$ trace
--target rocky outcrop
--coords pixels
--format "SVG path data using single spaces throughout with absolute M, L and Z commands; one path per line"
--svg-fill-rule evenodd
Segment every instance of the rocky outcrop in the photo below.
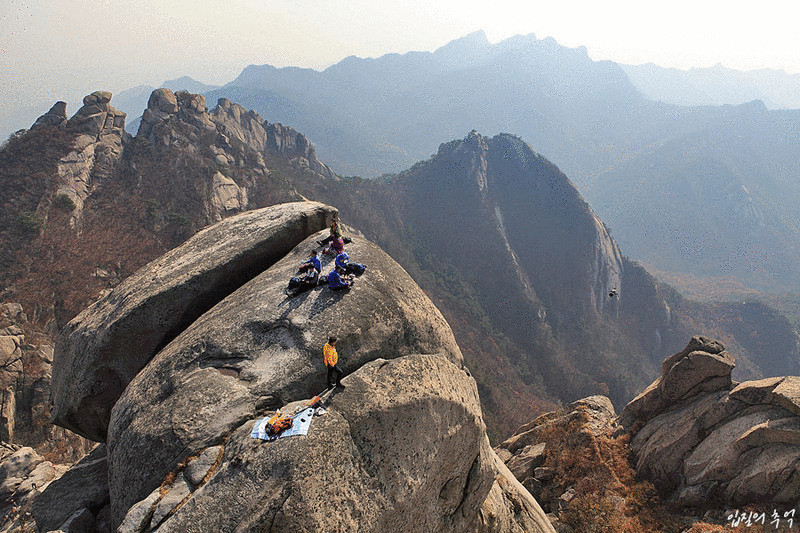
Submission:
M 308 202 L 282 205 L 241 214 L 200 232 L 182 245 L 141 269 L 71 321 L 62 331 L 57 346 L 53 375 L 54 421 L 58 424 L 96 441 L 104 442 L 111 409 L 122 391 L 153 355 L 206 310 L 275 262 L 310 234 L 327 226 L 336 209 L 317 203 Z
M 613 406 L 608 398 L 603 396 L 591 396 L 572 403 L 564 411 L 547 413 L 522 426 L 510 437 L 496 448 L 497 454 L 515 477 L 541 504 L 557 528 L 577 493 L 574 479 L 570 479 L 569 465 L 560 464 L 564 447 L 569 447 L 568 453 L 583 458 L 595 468 L 608 468 L 602 462 L 610 459 L 597 452 L 599 439 L 610 433 L 616 415 Z M 620 490 L 619 481 L 610 481 L 607 487 L 608 491 Z M 587 470 L 581 474 L 591 478 L 591 473 Z M 580 487 L 581 494 L 587 491 Z
M 22 442 L 53 458 L 57 457 L 66 461 L 72 461 L 83 455 L 88 448 L 83 440 L 60 428 L 53 427 L 50 422 L 50 387 L 53 356 L 53 344 L 48 336 L 28 320 L 20 305 L 15 303 L 0 304 L 0 409 L 0 440 L 7 443 Z
M 89 454 L 69 469 L 59 478 L 48 485 L 34 501 L 31 510 L 40 531 L 60 530 L 69 531 L 65 524 L 80 517 L 82 522 L 88 522 L 88 527 L 82 531 L 106 531 L 95 522 L 102 522 L 108 513 L 109 493 L 108 493 L 106 449 L 105 444 L 100 444 Z
M 68 497 L 68 476 L 48 493 L 60 511 L 48 519 L 45 502 L 36 517 L 47 528 L 64 519 L 96 524 L 107 518 L 122 531 L 202 529 L 224 531 L 263 525 L 289 530 L 387 530 L 493 531 L 497 523 L 510 531 L 553 531 L 537 503 L 498 461 L 488 444 L 475 382 L 464 368 L 461 353 L 444 318 L 402 268 L 377 247 L 353 231 L 354 242 L 347 247 L 351 257 L 369 266 L 350 291 L 336 293 L 323 286 L 289 299 L 284 291 L 288 280 L 326 230 L 315 233 L 286 253 L 275 240 L 266 248 L 284 257 L 236 290 L 203 295 L 198 273 L 231 264 L 226 245 L 257 250 L 267 238 L 255 231 L 278 220 L 291 229 L 293 214 L 321 206 L 324 226 L 332 208 L 308 203 L 262 210 L 226 219 L 141 270 L 73 322 L 64 335 L 57 354 L 59 383 L 57 405 L 67 385 L 102 394 L 83 401 L 97 413 L 110 407 L 115 398 L 103 390 L 102 370 L 136 373 L 114 405 L 108 429 L 108 511 L 104 510 L 102 483 L 84 483 L 97 489 L 97 499 Z M 340 366 L 346 371 L 345 390 L 332 394 L 326 414 L 316 417 L 308 435 L 266 443 L 248 437 L 256 419 L 278 409 L 289 410 L 325 387 L 320 348 L 330 334 L 339 336 Z M 186 312 L 170 310 L 176 301 L 202 313 L 193 323 L 162 323 L 166 318 Z M 152 340 L 167 330 L 183 330 L 173 339 Z M 82 427 L 92 429 L 91 420 L 77 417 Z M 95 355 L 82 361 L 74 356 L 93 351 Z M 151 358 L 140 356 L 152 349 L 161 350 Z M 261 257 L 261 270 L 274 261 Z M 323 273 L 333 267 L 326 257 Z M 75 481 L 82 478 L 76 464 Z
M 146 139 L 155 146 L 169 146 L 173 144 L 188 145 L 193 146 L 195 150 L 199 149 L 198 142 L 204 134 L 215 134 L 216 128 L 208 115 L 204 96 L 181 91 L 175 93 L 165 88 L 160 88 L 152 92 L 148 101 L 148 105 L 142 116 L 142 120 L 136 137 Z M 189 128 L 175 128 L 176 120 Z
M 111 491 L 116 513 L 148 495 L 177 464 L 176 457 L 196 454 L 265 411 L 278 408 L 289 402 L 312 396 L 325 388 L 325 374 L 319 352 L 330 335 L 336 335 L 341 356 L 339 365 L 347 375 L 375 358 L 387 359 L 417 353 L 442 355 L 460 367 L 461 353 L 444 318 L 405 272 L 379 248 L 360 237 L 347 247 L 352 258 L 368 265 L 368 271 L 347 294 L 321 287 L 289 300 L 284 292 L 288 281 L 324 231 L 308 238 L 280 261 L 216 305 L 163 349 L 127 387 L 114 408 L 109 429 Z M 145 459 L 150 468 L 137 467 Z M 323 270 L 323 275 L 333 266 L 329 262 Z M 141 450 L 148 450 L 146 459 L 141 456 Z
M 636 457 L 636 470 L 682 505 L 705 507 L 713 504 L 738 505 L 762 501 L 774 504 L 796 504 L 800 481 L 800 378 L 792 376 L 766 379 L 735 384 L 731 382 L 730 373 L 734 365 L 732 358 L 719 342 L 695 336 L 683 351 L 664 360 L 661 377 L 627 406 L 620 415 L 620 421 L 635 435 L 630 446 Z
M 66 467 L 53 464 L 45 459 L 30 447 L 20 447 L 2 443 L 0 447 L 0 530 L 5 531 L 17 531 L 32 530 L 30 516 L 30 507 L 53 480 L 58 479 L 65 471 Z
M 150 515 L 148 526 L 162 531 L 255 529 L 267 523 L 270 529 L 292 531 L 466 531 L 479 529 L 478 510 L 496 481 L 491 462 L 493 454 L 483 433 L 475 384 L 460 368 L 440 356 L 412 355 L 397 359 L 372 361 L 345 379 L 348 388 L 334 397 L 324 416 L 316 417 L 307 437 L 262 443 L 249 438 L 252 420 L 235 429 L 224 446 L 209 448 L 220 458 L 197 487 L 186 474 L 194 461 L 158 494 L 158 488 L 130 511 L 122 530 L 135 530 Z M 531 504 L 518 509 L 524 531 L 552 531 L 535 502 L 526 492 L 505 488 L 499 495 Z M 149 512 L 142 513 L 141 506 L 149 506 Z
M 278 153 L 299 165 L 327 178 L 333 178 L 334 174 L 331 169 L 319 161 L 314 147 L 307 138 L 292 128 L 278 124 L 271 124 L 264 120 L 255 111 L 249 111 L 227 99 L 223 98 L 218 101 L 217 107 L 210 112 L 210 116 L 223 136 L 229 152 L 236 156 L 236 144 L 243 144 L 266 159 Z
M 212 171 L 200 180 L 208 180 L 199 186 L 206 191 L 204 203 L 207 219 L 217 222 L 226 216 L 249 209 L 251 200 L 269 196 L 271 167 L 289 164 L 304 172 L 308 170 L 319 177 L 334 178 L 333 172 L 317 159 L 315 149 L 305 137 L 294 130 L 277 124 L 269 124 L 256 113 L 226 99 L 220 99 L 216 107 L 209 112 L 204 96 L 181 91 L 175 93 L 165 88 L 153 90 L 136 137 L 140 142 L 150 145 L 159 153 L 174 149 L 185 151 L 202 161 Z
M 112 93 L 105 91 L 97 91 L 83 98 L 84 105 L 63 126 L 77 134 L 74 144 L 74 150 L 58 162 L 59 184 L 53 196 L 66 195 L 75 205 L 72 219 L 73 223 L 77 222 L 80 218 L 84 202 L 91 192 L 96 182 L 105 180 L 111 177 L 122 155 L 123 145 L 128 140 L 129 136 L 124 129 L 126 114 L 116 110 L 110 104 Z M 59 106 L 58 102 L 50 113 Z M 49 113 L 39 119 L 47 117 Z
M 67 121 L 66 106 L 67 106 L 66 102 L 58 101 L 52 106 L 48 112 L 38 118 L 31 127 L 31 129 L 43 126 L 65 126 Z
M 325 177 L 333 178 L 334 174 L 332 170 L 318 160 L 315 148 L 306 137 L 290 127 L 279 124 L 265 124 L 268 136 L 267 150 L 272 152 L 289 156 L 289 158 L 296 161 L 301 167 L 307 167 L 311 170 Z

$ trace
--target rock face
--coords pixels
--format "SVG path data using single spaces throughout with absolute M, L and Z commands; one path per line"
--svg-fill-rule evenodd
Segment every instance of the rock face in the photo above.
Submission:
M 113 291 L 80 314 L 63 329 L 57 346 L 53 374 L 54 420 L 58 424 L 96 441 L 104 442 L 111 408 L 125 387 L 159 349 L 215 303 L 279 259 L 307 236 L 327 226 L 336 209 L 316 203 L 309 202 L 282 205 L 242 214 L 198 233 L 183 245 L 169 252 L 128 278 Z
M 277 124 L 270 124 L 253 111 L 249 111 L 227 99 L 220 99 L 216 107 L 209 112 L 203 96 L 181 91 L 173 94 L 169 89 L 161 88 L 152 93 L 137 136 L 148 139 L 152 144 L 165 146 L 187 140 L 200 149 L 205 144 L 216 153 L 221 165 L 242 166 L 248 164 L 265 169 L 265 161 L 275 154 L 281 154 L 303 166 L 325 177 L 331 178 L 335 175 L 329 168 L 318 160 L 315 149 L 306 137 L 291 128 Z M 181 125 L 175 128 L 179 120 Z
M 630 445 L 636 457 L 636 470 L 682 505 L 703 507 L 713 504 L 738 505 L 761 501 L 783 504 L 797 504 L 800 491 L 800 377 L 789 376 L 732 384 L 729 376 L 735 362 L 719 342 L 695 336 L 684 350 L 666 359 L 662 367 L 662 376 L 622 410 L 619 421 L 635 435 Z
M 108 431 L 108 474 L 111 524 L 123 531 L 161 530 L 168 531 L 200 530 L 229 531 L 270 526 L 282 530 L 387 530 L 493 531 L 498 522 L 509 531 L 553 531 L 537 503 L 499 462 L 488 444 L 475 382 L 464 368 L 461 353 L 444 318 L 402 268 L 376 246 L 354 232 L 348 253 L 369 267 L 348 292 L 333 292 L 322 286 L 289 299 L 284 291 L 288 280 L 326 230 L 309 236 L 266 270 L 230 294 L 215 294 L 219 303 L 206 312 L 201 293 L 187 296 L 203 314 L 192 323 L 173 326 L 183 331 L 163 347 L 153 343 L 159 353 L 135 363 L 142 366 L 113 406 Z M 256 419 L 279 408 L 290 409 L 324 388 L 321 348 L 330 334 L 338 335 L 339 365 L 344 369 L 346 390 L 334 392 L 325 414 L 315 418 L 308 435 L 264 443 L 248 437 Z M 75 348 L 76 332 L 83 328 L 85 339 L 103 339 L 94 346 L 108 368 L 123 368 L 132 354 L 117 352 L 116 361 L 109 357 L 111 340 L 125 328 L 99 316 L 122 319 L 144 301 L 159 318 L 174 314 L 164 311 L 176 298 L 157 300 L 170 282 L 152 274 L 152 264 L 133 276 L 139 286 L 135 291 L 120 284 L 114 302 L 126 313 L 82 314 L 64 337 L 64 344 Z M 170 253 L 154 262 L 186 283 L 192 254 Z M 62 383 L 97 383 L 97 361 L 73 359 L 69 366 L 75 372 Z M 100 520 L 104 512 L 100 504 L 76 506 L 69 519 Z M 230 232 L 219 230 L 235 217 L 208 229 L 216 239 L 229 238 Z M 135 340 L 134 322 L 130 322 L 128 346 Z M 270 209 L 252 213 L 252 217 L 269 218 Z M 221 253 L 209 251 L 203 260 L 209 262 Z M 332 268 L 330 258 L 324 258 L 323 274 Z M 112 307 L 110 299 L 97 305 Z
M 235 149 L 236 141 L 244 144 L 256 152 L 268 158 L 270 154 L 281 154 L 316 173 L 328 178 L 333 178 L 334 174 L 329 168 L 318 160 L 316 150 L 307 138 L 292 128 L 278 124 L 270 124 L 253 111 L 248 111 L 240 105 L 233 103 L 229 99 L 222 98 L 215 109 L 210 112 L 210 117 L 227 141 L 231 149 Z
M 54 104 L 48 112 L 38 118 L 31 128 L 34 128 L 48 125 L 53 126 L 64 126 L 67 120 L 66 107 L 66 102 L 60 101 Z
M 28 320 L 20 305 L 15 303 L 0 304 L 0 402 L 0 440 L 7 443 L 23 442 L 38 449 L 40 453 L 56 454 L 66 461 L 72 461 L 83 455 L 90 447 L 78 437 L 50 424 L 50 388 L 53 357 L 53 345 L 48 336 Z
M 66 467 L 56 466 L 46 460 L 30 447 L 17 447 L 1 442 L 0 447 L 0 527 L 4 531 L 11 531 L 32 530 L 29 515 L 25 513 L 36 500 L 41 492 L 47 488 L 52 481 L 64 473 Z
M 33 502 L 32 511 L 40 532 L 58 529 L 69 530 L 63 525 L 75 515 L 88 514 L 83 520 L 95 523 L 95 518 L 103 509 L 108 507 L 109 499 L 107 477 L 106 445 L 100 444 L 95 449 L 56 480 L 49 484 Z
M 96 182 L 110 178 L 122 156 L 123 145 L 130 137 L 124 130 L 126 114 L 116 110 L 110 104 L 112 93 L 105 91 L 97 91 L 84 98 L 82 107 L 63 126 L 77 134 L 74 144 L 74 150 L 61 160 L 58 165 L 58 172 L 61 184 L 56 190 L 55 195 L 66 195 L 76 205 L 72 219 L 76 223 L 80 218 L 84 202 L 91 192 Z M 40 121 L 55 111 L 56 115 L 62 110 L 58 102 L 49 113 L 39 119 Z
M 461 353 L 444 318 L 404 271 L 378 247 L 360 238 L 346 248 L 353 259 L 368 264 L 368 271 L 347 294 L 320 287 L 289 300 L 284 292 L 288 280 L 326 231 L 311 236 L 281 260 L 211 309 L 162 350 L 130 384 L 113 410 L 109 433 L 111 456 L 112 501 L 126 508 L 151 492 L 175 465 L 176 454 L 196 454 L 265 410 L 277 408 L 291 401 L 309 397 L 325 388 L 325 373 L 321 361 L 321 348 L 331 334 L 339 337 L 340 367 L 348 374 L 372 359 L 398 357 L 414 353 L 441 354 L 461 366 Z M 149 469 L 138 469 L 141 450 L 147 450 Z M 327 263 L 323 275 L 333 266 Z
M 325 416 L 315 418 L 308 437 L 260 443 L 249 438 L 252 420 L 235 429 L 225 444 L 220 463 L 205 483 L 191 492 L 180 474 L 159 502 L 172 501 L 164 511 L 154 502 L 150 526 L 162 531 L 258 529 L 264 527 L 280 531 L 465 531 L 478 529 L 478 510 L 495 481 L 491 460 L 494 455 L 483 434 L 474 382 L 458 367 L 440 356 L 412 355 L 389 361 L 374 360 L 346 378 L 347 389 L 335 396 Z M 530 516 L 531 509 L 523 509 L 525 531 L 550 531 L 542 512 Z M 528 503 L 534 500 L 523 491 L 502 491 Z M 230 502 L 235 498 L 236 510 L 230 509 Z
M 136 139 L 155 148 L 158 153 L 174 149 L 187 150 L 195 156 L 211 159 L 212 172 L 203 187 L 207 190 L 206 215 L 209 220 L 218 221 L 226 216 L 250 208 L 249 202 L 264 195 L 269 196 L 270 166 L 279 161 L 281 165 L 288 163 L 303 172 L 309 172 L 323 178 L 334 178 L 334 172 L 318 160 L 314 147 L 306 138 L 292 129 L 265 121 L 259 115 L 225 99 L 220 99 L 217 106 L 209 112 L 204 96 L 181 91 L 174 93 L 165 87 L 152 93 L 142 119 Z

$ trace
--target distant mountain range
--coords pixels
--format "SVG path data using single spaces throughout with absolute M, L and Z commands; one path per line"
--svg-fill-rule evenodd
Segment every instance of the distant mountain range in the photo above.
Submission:
M 474 128 L 491 135 L 504 131 L 517 133 L 571 176 L 631 256 L 666 270 L 704 275 L 729 275 L 760 290 L 800 290 L 798 237 L 800 186 L 798 179 L 800 110 L 768 110 L 762 102 L 720 106 L 684 106 L 653 101 L 641 92 L 621 66 L 608 61 L 592 62 L 584 48 L 569 49 L 552 40 L 520 35 L 493 45 L 479 31 L 430 53 L 391 54 L 375 59 L 348 58 L 321 72 L 309 69 L 250 66 L 228 85 L 209 93 L 209 97 L 227 97 L 301 130 L 318 146 L 319 156 L 340 173 L 370 176 L 397 171 L 432 153 L 440 139 L 457 137 Z
M 165 87 L 204 93 L 211 104 L 222 96 L 306 133 L 321 156 L 338 174 L 371 177 L 402 170 L 433 153 L 441 139 L 456 138 L 474 128 L 487 135 L 513 131 L 564 170 L 574 181 L 631 256 L 664 270 L 700 276 L 729 276 L 750 287 L 770 291 L 800 291 L 800 222 L 798 173 L 800 110 L 769 110 L 791 104 L 798 76 L 767 70 L 742 73 L 719 67 L 687 71 L 592 61 L 584 48 L 566 48 L 551 38 L 540 40 L 533 35 L 513 37 L 496 44 L 489 43 L 483 32 L 476 32 L 433 51 L 390 54 L 372 60 L 349 57 L 323 71 L 250 65 L 235 79 L 221 88 L 204 85 L 186 77 L 165 82 Z M 150 87 L 138 87 L 114 96 L 117 108 L 128 113 L 127 130 L 135 135 Z M 684 105 L 723 102 L 727 105 Z
M 712 67 L 685 70 L 661 67 L 652 63 L 633 65 L 620 64 L 632 83 L 646 96 L 654 100 L 681 105 L 720 105 L 745 103 L 755 100 L 762 100 L 768 109 L 800 109 L 800 74 L 789 74 L 782 70 L 766 69 L 743 71 L 727 68 L 719 64 Z

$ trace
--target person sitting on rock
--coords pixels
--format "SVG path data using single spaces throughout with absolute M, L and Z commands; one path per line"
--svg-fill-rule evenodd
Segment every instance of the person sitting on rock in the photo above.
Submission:
M 339 267 L 335 267 L 328 275 L 328 285 L 331 290 L 345 290 L 350 288 L 353 284 L 354 280 L 350 276 L 346 276 L 344 270 Z
M 343 237 L 338 223 L 338 216 L 334 215 L 330 228 L 330 232 L 329 236 L 322 240 L 317 242 L 320 246 L 324 246 L 337 238 Z
M 356 262 L 350 262 L 349 256 L 347 252 L 343 252 L 336 256 L 335 265 L 340 268 L 344 270 L 347 274 L 352 274 L 359 276 L 365 272 L 366 266 Z
M 312 250 L 308 259 L 300 264 L 299 272 L 306 272 L 310 270 L 316 270 L 318 274 L 321 270 L 321 263 L 316 250 Z
M 290 295 L 296 296 L 308 290 L 312 289 L 318 285 L 319 281 L 319 276 L 320 272 L 316 268 L 308 269 L 306 275 L 302 278 L 300 278 L 299 282 L 294 289 L 294 292 Z
M 298 271 L 307 273 L 302 278 L 296 277 L 291 278 L 286 292 L 291 296 L 296 296 L 305 291 L 316 287 L 319 281 L 319 277 L 321 270 L 321 263 L 315 250 L 312 250 L 308 259 L 299 265 Z
M 325 248 L 324 253 L 332 255 L 336 255 L 340 254 L 344 252 L 344 241 L 341 236 L 332 240 L 327 248 Z
M 338 339 L 334 336 L 330 336 L 327 343 L 323 347 L 324 364 L 325 364 L 327 371 L 327 385 L 329 389 L 335 387 L 342 389 L 346 388 L 340 382 L 343 372 L 338 366 L 338 354 L 335 346 Z M 335 384 L 331 381 L 335 374 Z

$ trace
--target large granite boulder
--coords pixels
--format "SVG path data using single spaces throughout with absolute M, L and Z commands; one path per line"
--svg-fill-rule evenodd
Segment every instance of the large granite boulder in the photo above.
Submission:
M 147 265 L 125 280 L 110 293 L 78 315 L 62 331 L 57 344 L 53 369 L 54 421 L 58 424 L 95 441 L 104 442 L 111 409 L 127 385 L 155 354 L 185 328 L 212 306 L 282 257 L 307 236 L 327 226 L 336 209 L 310 201 L 270 207 L 241 214 L 201 231 L 182 245 Z
M 485 437 L 475 383 L 463 370 L 444 357 L 435 355 L 410 355 L 396 359 L 371 361 L 346 378 L 347 389 L 334 396 L 325 415 L 315 417 L 307 437 L 282 439 L 268 444 L 248 437 L 254 421 L 245 420 L 222 446 L 221 459 L 199 487 L 194 487 L 180 471 L 173 482 L 162 490 L 163 496 L 144 498 L 152 513 L 144 513 L 134 505 L 135 521 L 126 517 L 124 524 L 141 527 L 140 515 L 152 515 L 147 526 L 162 531 L 222 531 L 267 529 L 279 531 L 459 531 L 479 530 L 479 510 L 495 484 L 494 456 Z M 495 490 L 496 498 L 510 498 L 531 506 L 520 510 L 521 520 L 511 520 L 508 524 L 524 524 L 524 531 L 552 531 L 535 501 L 523 490 Z
M 369 266 L 350 291 L 334 292 L 323 286 L 291 298 L 285 294 L 286 283 L 326 231 L 312 235 L 281 260 L 208 311 L 155 356 L 131 382 L 114 407 L 109 428 L 109 481 L 113 522 L 126 532 L 155 528 L 166 531 L 255 529 L 265 524 L 285 530 L 384 531 L 388 529 L 461 531 L 481 529 L 487 515 L 515 525 L 517 530 L 553 531 L 533 498 L 496 461 L 485 434 L 475 383 L 463 367 L 462 355 L 445 320 L 407 273 L 380 249 L 357 234 L 347 249 L 352 258 Z M 320 392 L 325 387 L 321 348 L 330 334 L 339 336 L 338 348 L 347 388 L 334 394 L 325 415 L 314 419 L 309 435 L 265 443 L 248 437 L 257 418 Z M 323 274 L 333 266 L 330 258 L 323 258 Z
M 149 494 L 175 466 L 177 456 L 187 457 L 217 443 L 226 435 L 260 413 L 298 399 L 310 397 L 326 388 L 321 348 L 331 334 L 338 337 L 339 365 L 347 375 L 371 360 L 420 353 L 440 353 L 460 367 L 463 357 L 444 318 L 406 272 L 377 246 L 358 236 L 347 249 L 352 259 L 367 264 L 368 270 L 348 292 L 334 292 L 323 286 L 290 299 L 285 292 L 288 281 L 325 231 L 309 237 L 273 266 L 220 302 L 165 347 L 130 384 L 115 406 L 109 428 L 111 493 L 116 514 Z M 329 257 L 324 257 L 323 275 L 334 265 Z M 147 460 L 148 468 L 140 468 L 143 460 Z
M 721 390 L 729 390 L 731 386 L 731 373 L 735 365 L 735 361 L 719 342 L 702 336 L 694 336 L 684 350 L 666 358 L 662 363 L 662 375 L 626 406 L 620 414 L 620 422 L 625 426 L 630 426 L 637 421 L 645 421 L 669 407 L 695 400 L 700 395 Z
M 704 507 L 715 505 L 740 505 L 757 502 L 795 505 L 800 491 L 800 379 L 792 376 L 764 379 L 735 385 L 729 380 L 733 361 L 719 342 L 695 336 L 686 349 L 666 359 L 662 367 L 662 376 L 623 410 L 619 420 L 634 435 L 631 444 L 637 472 L 650 480 L 674 501 L 682 505 Z

